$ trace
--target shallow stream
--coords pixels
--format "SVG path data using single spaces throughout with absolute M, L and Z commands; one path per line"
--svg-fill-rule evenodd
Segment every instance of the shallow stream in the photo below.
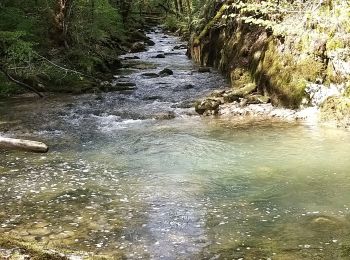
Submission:
M 141 59 L 125 59 L 125 68 L 117 74 L 129 77 L 122 79 L 136 83 L 137 90 L 132 91 L 76 96 L 57 95 L 44 100 L 28 99 L 15 99 L 0 102 L 0 128 L 3 135 L 43 140 L 52 147 L 48 154 L 42 155 L 0 150 L 0 233 L 19 236 L 51 247 L 85 251 L 116 258 L 123 256 L 129 259 L 350 259 L 350 134 L 346 131 L 309 125 L 253 120 L 229 120 L 197 117 L 191 106 L 194 100 L 219 87 L 225 86 L 225 80 L 217 72 L 197 73 L 198 68 L 186 56 L 179 39 L 156 31 L 149 34 L 156 45 L 145 52 L 135 54 Z M 143 73 L 156 73 L 165 68 L 170 68 L 175 73 L 169 76 L 150 78 Z M 153 58 L 160 53 L 164 53 L 166 58 Z

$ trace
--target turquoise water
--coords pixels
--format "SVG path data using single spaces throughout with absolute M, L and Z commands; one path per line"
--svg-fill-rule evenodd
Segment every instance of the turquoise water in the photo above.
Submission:
M 301 124 L 275 122 L 270 120 L 200 118 L 194 115 L 191 103 L 212 90 L 225 84 L 225 80 L 216 72 L 200 74 L 196 72 L 197 67 L 187 59 L 183 49 L 158 61 L 151 57 L 160 51 L 169 52 L 180 40 L 156 31 L 150 35 L 156 43 L 155 47 L 140 55 L 140 62 L 152 62 L 153 69 L 137 69 L 127 73 L 129 79 L 137 83 L 137 90 L 132 93 L 107 93 L 97 97 L 93 95 L 48 97 L 44 100 L 28 99 L 13 99 L 0 102 L 0 133 L 4 135 L 42 140 L 50 145 L 50 153 L 42 155 L 0 150 L 0 231 L 2 235 L 19 237 L 48 247 L 88 252 L 113 258 L 142 259 L 350 259 L 350 170 L 350 136 L 348 131 Z M 169 66 L 175 71 L 173 76 L 149 79 L 142 77 L 143 72 L 155 72 Z M 169 113 L 175 118 L 170 120 L 158 120 Z
M 0 200 L 2 231 L 8 232 L 52 246 L 90 251 L 102 254 L 121 252 L 131 259 L 139 257 L 157 259 L 208 259 L 212 257 L 232 259 L 243 257 L 250 259 L 269 257 L 275 259 L 328 259 L 332 256 L 348 256 L 349 245 L 349 216 L 350 176 L 348 172 L 349 136 L 347 131 L 281 123 L 251 122 L 245 124 L 211 119 L 190 118 L 165 121 L 135 121 L 111 124 L 92 139 L 72 146 L 55 148 L 47 155 L 26 154 L 15 152 L 1 152 Z

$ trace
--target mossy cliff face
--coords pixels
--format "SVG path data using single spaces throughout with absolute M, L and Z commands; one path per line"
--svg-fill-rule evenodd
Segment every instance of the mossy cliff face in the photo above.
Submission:
M 299 107 L 303 100 L 307 100 L 308 96 L 305 91 L 306 84 L 320 81 L 325 84 L 335 83 L 339 85 L 348 80 L 346 73 L 340 74 L 338 68 L 344 65 L 339 56 L 345 57 L 338 50 L 344 46 L 345 36 L 334 29 L 331 35 L 314 16 L 331 17 L 334 7 L 328 6 L 320 6 L 312 17 L 308 13 L 295 17 L 291 15 L 283 15 L 278 13 L 279 17 L 259 14 L 261 18 L 252 14 L 255 5 L 244 3 L 234 4 L 227 1 L 217 12 L 215 16 L 201 29 L 192 35 L 190 43 L 189 55 L 198 63 L 204 66 L 214 66 L 227 75 L 233 88 L 239 88 L 253 81 L 257 86 L 257 93 L 264 95 L 270 95 L 273 105 L 295 108 Z M 260 12 L 258 7 L 256 12 Z M 250 10 L 246 11 L 249 6 Z M 299 24 L 295 24 L 297 20 Z

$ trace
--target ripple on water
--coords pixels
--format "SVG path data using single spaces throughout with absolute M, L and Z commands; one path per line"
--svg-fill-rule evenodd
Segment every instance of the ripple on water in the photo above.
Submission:
M 348 132 L 279 122 L 248 120 L 231 122 L 187 116 L 188 107 L 179 112 L 176 107 L 204 94 L 225 80 L 214 73 L 210 75 L 196 73 L 192 63 L 183 55 L 165 55 L 165 59 L 151 59 L 158 68 L 146 70 L 155 74 L 165 67 L 173 66 L 174 76 L 150 79 L 142 77 L 143 67 L 128 71 L 129 79 L 136 82 L 137 90 L 132 93 L 106 93 L 96 100 L 96 95 L 49 98 L 41 103 L 8 103 L 6 107 L 0 106 L 1 113 L 18 134 L 25 136 L 33 130 L 53 147 L 46 156 L 5 151 L 0 151 L 0 231 L 51 246 L 98 253 L 111 256 L 122 254 L 130 258 L 158 259 L 162 257 L 169 259 L 312 259 L 319 258 L 328 259 L 348 257 L 350 250 L 349 232 L 350 228 L 349 199 L 350 183 L 348 155 L 350 151 Z M 140 58 L 146 62 L 159 50 L 167 53 L 180 41 L 170 35 L 166 42 L 160 42 L 161 36 L 151 35 L 157 43 L 149 52 L 140 53 Z M 155 120 L 156 115 L 173 112 L 175 120 Z M 187 89 L 183 88 L 185 83 L 194 85 Z

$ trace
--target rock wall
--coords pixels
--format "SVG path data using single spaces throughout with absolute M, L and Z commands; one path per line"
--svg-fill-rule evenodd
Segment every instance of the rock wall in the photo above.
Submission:
M 273 105 L 294 108 L 298 108 L 302 105 L 311 105 L 310 96 L 305 90 L 309 85 L 314 83 L 327 85 L 334 84 L 344 85 L 349 78 L 345 72 L 350 64 L 344 57 L 344 51 L 338 52 L 339 48 L 334 47 L 335 42 L 338 42 L 339 34 L 335 32 L 330 36 L 327 31 L 319 29 L 323 26 L 317 19 L 318 24 L 313 21 L 318 17 L 294 16 L 284 17 L 279 24 L 270 25 L 271 19 L 267 17 L 247 22 L 251 13 L 246 14 L 241 11 L 238 6 L 227 0 L 206 25 L 191 37 L 188 55 L 198 63 L 204 66 L 212 66 L 219 69 L 228 77 L 232 88 L 240 88 L 252 82 L 256 85 L 256 92 L 260 95 L 270 96 Z M 328 6 L 315 12 L 315 16 L 326 13 L 331 16 Z

